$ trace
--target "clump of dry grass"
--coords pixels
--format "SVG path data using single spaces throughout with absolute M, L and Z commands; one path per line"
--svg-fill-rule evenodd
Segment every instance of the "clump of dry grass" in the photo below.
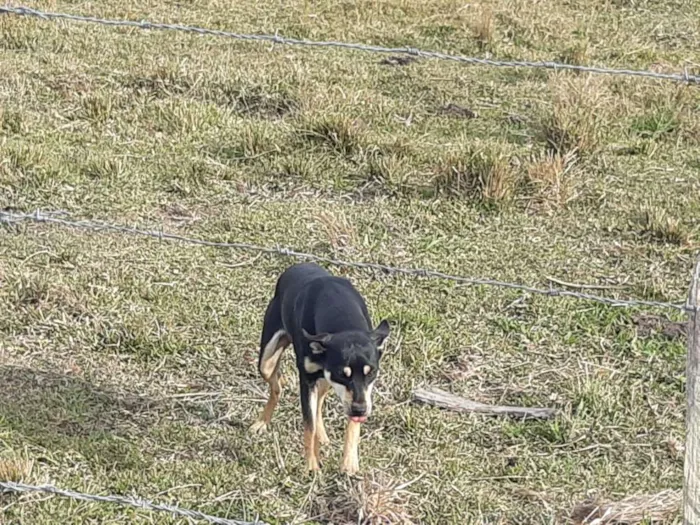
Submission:
M 688 243 L 690 239 L 690 235 L 687 229 L 679 219 L 670 215 L 664 209 L 652 206 L 646 206 L 642 210 L 637 219 L 641 235 L 648 239 L 663 243 L 679 245 L 684 245 Z
M 543 206 L 559 207 L 564 206 L 575 197 L 570 175 L 575 166 L 577 158 L 574 152 L 563 154 L 552 152 L 546 152 L 541 154 L 533 156 L 526 165 L 525 170 L 526 183 L 530 186 L 533 195 L 532 199 L 535 204 Z
M 355 241 L 356 235 L 355 229 L 344 213 L 331 213 L 327 211 L 321 211 L 314 216 L 322 238 L 326 239 L 334 250 L 345 249 L 353 245 Z
M 608 91 L 600 79 L 590 76 L 561 80 L 553 86 L 554 96 L 552 107 L 543 121 L 541 127 L 542 136 L 552 150 L 560 154 L 566 154 L 570 152 L 577 152 L 581 154 L 590 154 L 596 152 L 600 147 L 604 134 L 605 118 L 609 112 L 611 101 Z
M 565 63 L 576 65 L 584 65 L 588 62 L 589 50 L 589 46 L 588 42 L 579 42 L 565 49 L 560 56 L 560 60 Z
M 658 89 L 639 90 L 630 97 L 633 105 L 629 110 L 632 114 L 631 129 L 632 133 L 642 138 L 658 141 L 671 139 L 673 141 L 679 139 L 690 145 L 697 144 L 698 133 L 697 104 L 696 93 L 687 86 L 679 86 L 672 89 Z
M 115 105 L 115 100 L 108 95 L 89 95 L 81 97 L 80 103 L 80 107 L 77 113 L 78 117 L 94 124 L 103 124 L 109 120 L 113 112 Z
M 576 506 L 572 514 L 572 519 L 575 525 L 591 525 L 624 524 L 629 525 L 643 523 L 657 523 L 668 522 L 679 510 L 682 498 L 680 490 L 667 490 L 656 494 L 648 494 L 631 496 L 617 502 L 604 502 L 586 501 Z
M 321 144 L 338 153 L 345 156 L 349 156 L 356 152 L 360 147 L 356 126 L 350 119 L 342 117 L 324 116 L 318 120 L 310 123 L 301 131 L 301 136 L 305 139 L 310 142 Z
M 0 106 L 0 130 L 9 134 L 21 134 L 24 130 L 22 112 L 11 110 Z
M 494 24 L 494 17 L 492 8 L 488 6 L 481 9 L 480 13 L 476 16 L 474 21 L 472 24 L 472 30 L 480 48 L 484 48 L 491 44 L 494 38 L 495 31 Z
M 416 522 L 408 510 L 408 505 L 411 494 L 406 490 L 413 482 L 400 484 L 390 479 L 386 474 L 374 473 L 356 482 L 349 482 L 340 487 L 337 496 L 333 498 L 320 498 L 315 503 L 315 509 L 318 516 L 323 517 L 325 521 L 336 524 L 383 525 L 412 525 Z
M 436 189 L 459 196 L 464 196 L 486 204 L 504 203 L 512 199 L 518 184 L 518 175 L 505 148 L 498 146 L 480 149 L 471 148 L 462 154 L 452 154 L 442 161 L 438 169 L 438 173 L 433 182 Z
M 25 456 L 17 455 L 13 455 L 9 457 L 0 457 L 0 481 L 19 482 L 29 480 L 33 471 L 34 461 Z

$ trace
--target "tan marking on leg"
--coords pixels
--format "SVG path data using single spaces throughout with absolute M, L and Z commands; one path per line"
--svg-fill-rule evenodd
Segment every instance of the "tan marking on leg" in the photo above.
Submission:
M 326 396 L 330 390 L 330 386 L 328 382 L 322 379 L 317 382 L 318 394 L 318 403 L 316 421 L 316 435 L 317 449 L 316 447 L 317 457 L 320 453 L 320 445 L 327 445 L 330 441 L 325 430 L 325 426 L 323 420 L 323 406 Z
M 285 332 L 279 330 L 265 348 L 260 366 L 260 370 L 261 374 L 270 387 L 270 393 L 265 406 L 257 421 L 250 427 L 250 431 L 254 433 L 259 433 L 266 430 L 271 420 L 272 415 L 280 399 L 283 384 L 280 370 L 281 368 L 281 355 L 283 351 L 289 343 Z
M 305 428 L 304 433 L 304 442 L 305 454 L 306 468 L 307 472 L 316 471 L 320 470 L 318 458 L 316 452 L 315 433 L 313 429 Z
M 270 389 L 270 393 L 265 406 L 257 421 L 250 427 L 251 432 L 255 433 L 259 433 L 267 429 L 267 428 L 270 423 L 272 415 L 279 401 L 282 389 L 280 382 L 280 375 L 278 370 L 275 371 L 268 381 Z
M 343 457 L 341 467 L 341 471 L 346 473 L 349 475 L 355 475 L 359 470 L 359 457 L 358 450 L 360 435 L 360 430 L 361 424 L 353 421 L 348 421 L 345 434 Z

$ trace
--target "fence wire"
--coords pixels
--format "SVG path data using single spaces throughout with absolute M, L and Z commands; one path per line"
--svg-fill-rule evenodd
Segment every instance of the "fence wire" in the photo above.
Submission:
M 258 521 L 253 522 L 227 519 L 210 515 L 194 510 L 186 509 L 171 505 L 154 503 L 144 499 L 112 495 L 104 496 L 82 493 L 58 488 L 51 485 L 42 485 L 38 486 L 6 481 L 0 481 L 0 495 L 3 491 L 22 493 L 43 493 L 61 496 L 76 500 L 103 503 L 110 503 L 152 511 L 169 513 L 178 516 L 206 522 L 217 525 L 269 525 L 264 522 Z
M 279 255 L 309 261 L 318 262 L 340 267 L 375 270 L 388 274 L 447 280 L 463 284 L 500 287 L 524 292 L 552 297 L 566 297 L 592 301 L 615 307 L 648 307 L 679 310 L 693 313 L 698 308 L 686 303 L 675 303 L 628 299 L 617 299 L 568 290 L 553 288 L 546 289 L 515 283 L 483 278 L 476 278 L 449 274 L 431 269 L 395 267 L 379 263 L 348 261 L 303 252 L 280 246 L 269 247 L 243 242 L 224 242 L 193 238 L 161 231 L 147 230 L 115 224 L 62 218 L 63 212 L 43 212 L 38 210 L 29 214 L 6 212 L 0 212 L 0 223 L 10 224 L 28 221 L 53 224 L 71 228 L 96 231 L 110 231 L 134 235 L 145 236 L 162 240 L 177 241 L 195 245 L 251 251 L 271 255 Z
M 0 6 L 0 13 L 14 14 L 19 16 L 38 17 L 46 20 L 60 19 L 112 26 L 137 28 L 147 30 L 164 30 L 184 32 L 243 40 L 302 46 L 340 48 L 374 53 L 408 55 L 415 57 L 452 61 L 475 65 L 516 68 L 536 68 L 556 70 L 566 70 L 601 74 L 644 77 L 688 83 L 700 83 L 700 76 L 691 74 L 686 70 L 682 73 L 660 73 L 643 70 L 619 69 L 578 65 L 547 61 L 504 61 L 450 54 L 408 47 L 402 48 L 392 48 L 354 43 L 334 41 L 316 41 L 283 37 L 277 34 L 246 34 L 178 24 L 154 23 L 156 22 L 110 19 L 56 12 L 45 12 L 22 6 L 7 6 Z

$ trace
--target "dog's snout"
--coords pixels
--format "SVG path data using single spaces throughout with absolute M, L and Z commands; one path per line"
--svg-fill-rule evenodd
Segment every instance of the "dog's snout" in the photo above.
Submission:
M 361 416 L 365 415 L 367 411 L 367 407 L 366 403 L 362 402 L 353 402 L 351 405 L 351 411 L 353 416 Z

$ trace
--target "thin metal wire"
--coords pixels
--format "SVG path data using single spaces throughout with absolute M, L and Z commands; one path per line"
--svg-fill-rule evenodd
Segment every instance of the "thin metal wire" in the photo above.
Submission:
M 7 5 L 0 7 L 0 13 L 4 13 L 41 18 L 46 20 L 61 19 L 112 26 L 137 28 L 147 30 L 168 30 L 185 32 L 251 41 L 263 41 L 289 45 L 340 48 L 384 54 L 402 54 L 418 57 L 460 62 L 461 63 L 500 67 L 515 67 L 578 71 L 601 74 L 643 77 L 687 83 L 700 83 L 700 76 L 689 74 L 687 70 L 682 73 L 658 73 L 652 71 L 585 66 L 547 61 L 504 61 L 450 54 L 413 48 L 391 48 L 354 43 L 334 41 L 316 41 L 283 37 L 277 34 L 244 34 L 185 25 L 125 20 L 109 19 L 56 12 L 45 12 L 22 6 L 15 7 Z
M 144 499 L 112 495 L 105 496 L 82 493 L 58 488 L 51 485 L 42 485 L 38 486 L 6 481 L 0 481 L 0 492 L 7 491 L 23 493 L 37 492 L 51 494 L 83 501 L 105 503 L 109 503 L 138 508 L 151 511 L 164 512 L 217 525 L 268 525 L 264 522 L 258 521 L 251 522 L 221 518 L 193 510 L 181 508 L 173 505 L 154 503 Z
M 395 267 L 378 263 L 347 261 L 298 251 L 283 247 L 268 247 L 244 242 L 223 242 L 192 238 L 160 231 L 154 231 L 101 222 L 72 220 L 59 217 L 64 212 L 44 212 L 37 210 L 29 214 L 19 214 L 8 212 L 0 212 L 0 222 L 13 223 L 28 221 L 60 225 L 66 227 L 97 231 L 111 231 L 128 234 L 151 237 L 162 240 L 169 240 L 210 247 L 236 249 L 274 255 L 280 255 L 309 261 L 320 262 L 340 267 L 376 270 L 384 273 L 447 280 L 464 284 L 498 287 L 517 290 L 528 293 L 556 297 L 566 297 L 592 301 L 616 307 L 648 307 L 670 309 L 685 311 L 696 311 L 697 307 L 687 304 L 628 299 L 619 299 L 554 288 L 543 289 L 521 284 L 500 281 L 492 279 L 465 277 L 428 269 Z

